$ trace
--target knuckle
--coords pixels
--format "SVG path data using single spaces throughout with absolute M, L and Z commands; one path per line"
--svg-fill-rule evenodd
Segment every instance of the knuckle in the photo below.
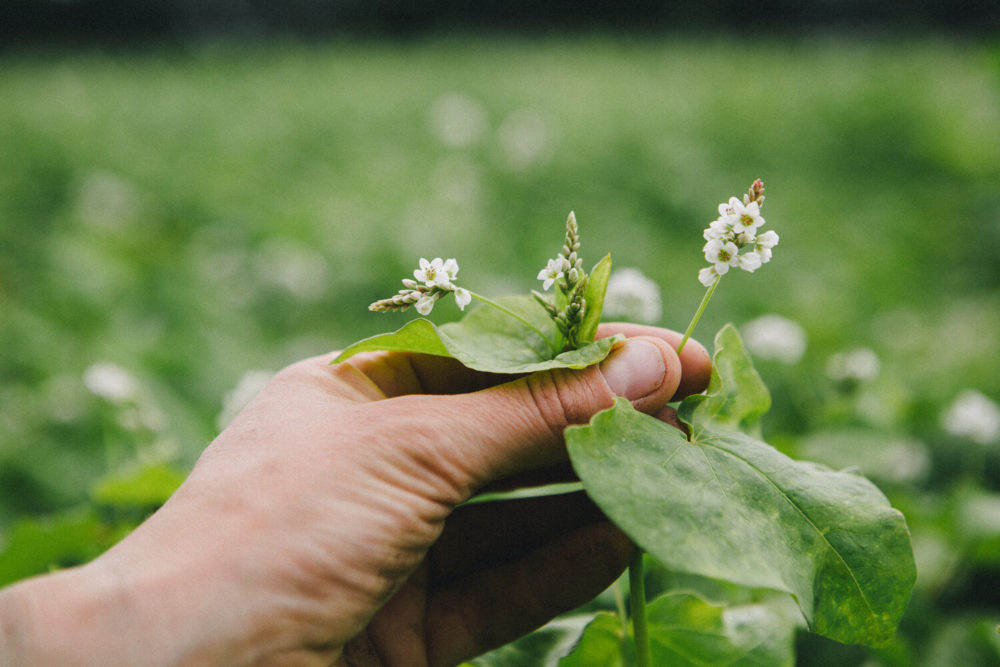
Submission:
M 594 381 L 595 367 L 581 371 L 571 372 L 563 369 L 559 369 L 533 374 L 527 378 L 529 393 L 539 415 L 556 437 L 561 437 L 564 428 L 568 425 L 587 422 L 594 412 L 611 404 L 610 392 L 604 386 L 605 392 L 598 391 L 595 387 L 602 384 Z

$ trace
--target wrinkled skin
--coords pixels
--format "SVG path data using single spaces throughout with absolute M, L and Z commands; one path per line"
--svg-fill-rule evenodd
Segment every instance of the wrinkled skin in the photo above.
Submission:
M 462 505 L 478 491 L 526 482 L 573 479 L 561 434 L 566 424 L 581 423 L 625 395 L 639 409 L 677 423 L 667 402 L 704 389 L 711 373 L 708 353 L 692 341 L 677 358 L 678 333 L 630 324 L 602 325 L 599 335 L 625 334 L 629 339 L 598 366 L 578 371 L 556 370 L 515 378 L 472 372 L 450 359 L 399 353 L 365 353 L 331 367 L 329 355 L 304 361 L 283 370 L 207 449 L 178 493 L 132 534 L 91 564 L 20 583 L 0 595 L 0 664 L 90 665 L 229 664 L 438 666 L 454 664 L 512 640 L 598 594 L 623 571 L 634 546 L 581 493 L 511 502 Z

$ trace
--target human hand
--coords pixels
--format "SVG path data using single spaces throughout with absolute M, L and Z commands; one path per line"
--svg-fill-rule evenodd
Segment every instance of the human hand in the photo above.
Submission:
M 711 363 L 703 347 L 689 342 L 679 360 L 673 349 L 682 336 L 664 329 L 611 323 L 600 328 L 601 337 L 623 332 L 630 339 L 598 366 L 578 371 L 556 370 L 513 379 L 469 371 L 452 359 L 399 353 L 366 353 L 330 367 L 330 356 L 299 362 L 279 374 L 253 403 L 208 447 L 185 483 L 161 509 L 121 543 L 89 565 L 24 583 L 8 591 L 5 609 L 18 608 L 21 620 L 5 624 L 22 652 L 44 664 L 236 664 L 451 665 L 509 641 L 592 598 L 613 581 L 629 562 L 634 547 L 581 493 L 520 501 L 460 506 L 479 490 L 523 478 L 558 479 L 569 474 L 562 432 L 565 425 L 585 422 L 619 395 L 629 398 L 638 409 L 674 421 L 668 402 L 706 387 Z

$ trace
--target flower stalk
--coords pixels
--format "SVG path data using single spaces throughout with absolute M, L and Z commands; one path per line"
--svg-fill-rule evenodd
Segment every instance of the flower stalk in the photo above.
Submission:
M 706 308 L 708 303 L 721 280 L 721 276 L 717 276 L 707 290 L 698 308 L 684 333 L 681 341 L 676 350 L 678 355 L 681 353 Z

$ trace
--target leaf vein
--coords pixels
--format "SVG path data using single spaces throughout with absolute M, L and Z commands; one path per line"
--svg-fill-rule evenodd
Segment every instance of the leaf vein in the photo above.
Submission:
M 842 565 L 871 615 L 876 618 L 880 615 L 876 612 L 856 577 L 854 572 L 842 555 L 829 540 L 824 533 L 804 510 L 773 480 L 760 468 L 746 459 L 736 456 L 733 452 L 712 443 L 711 439 L 706 439 L 703 443 L 714 448 L 722 453 L 730 455 L 755 471 L 773 487 L 786 502 L 789 506 L 793 508 L 814 531 Z

